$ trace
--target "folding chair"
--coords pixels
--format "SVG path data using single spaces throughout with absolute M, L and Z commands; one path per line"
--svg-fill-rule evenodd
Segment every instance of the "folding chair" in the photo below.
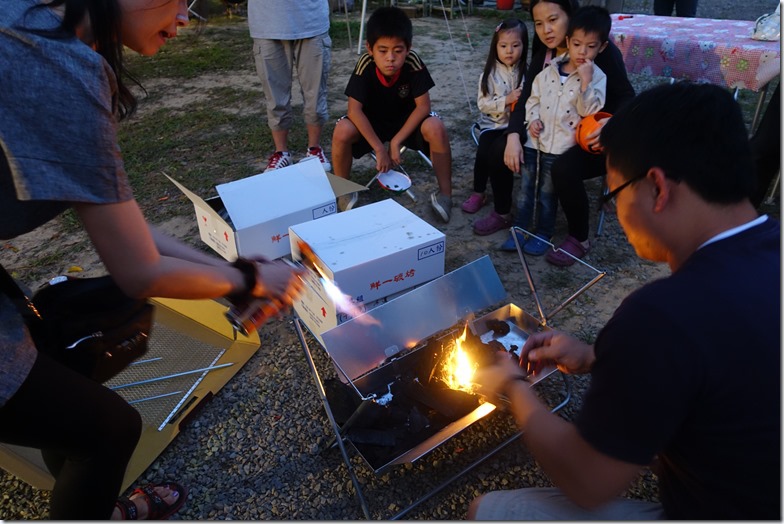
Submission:
M 480 127 L 478 122 L 473 122 L 470 129 L 470 133 L 476 145 L 478 146 L 479 140 L 480 131 Z

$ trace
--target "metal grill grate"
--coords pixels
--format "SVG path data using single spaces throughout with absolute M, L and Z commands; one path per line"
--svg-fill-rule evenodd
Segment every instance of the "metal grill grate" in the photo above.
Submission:
M 145 425 L 156 426 L 160 432 L 183 404 L 209 371 L 205 369 L 213 366 L 224 353 L 225 349 L 209 345 L 159 323 L 155 323 L 149 340 L 147 353 L 116 376 L 106 382 L 105 386 L 115 391 L 138 410 Z

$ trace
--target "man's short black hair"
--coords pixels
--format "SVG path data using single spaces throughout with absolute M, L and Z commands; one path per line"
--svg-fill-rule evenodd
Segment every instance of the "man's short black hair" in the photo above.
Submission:
M 566 36 L 571 38 L 575 30 L 581 30 L 587 34 L 596 34 L 602 43 L 608 41 L 611 28 L 611 17 L 608 10 L 600 6 L 592 5 L 577 8 L 570 16 Z
M 625 180 L 643 175 L 652 167 L 660 167 L 669 179 L 684 182 L 707 202 L 722 204 L 737 203 L 752 195 L 756 184 L 753 174 L 752 156 L 748 136 L 741 109 L 728 90 L 714 85 L 681 82 L 674 84 L 666 84 L 644 91 L 617 112 L 602 129 L 600 140 L 607 156 L 608 165 L 619 172 Z
M 412 45 L 413 35 L 413 29 L 411 21 L 404 11 L 393 6 L 379 8 L 374 11 L 368 20 L 367 25 L 367 44 L 372 48 L 378 39 L 384 37 L 398 38 L 404 41 L 406 47 L 410 49 Z

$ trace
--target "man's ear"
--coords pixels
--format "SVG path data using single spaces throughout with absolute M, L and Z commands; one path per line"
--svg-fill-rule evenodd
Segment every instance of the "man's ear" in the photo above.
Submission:
M 366 41 L 365 44 L 366 52 L 372 56 L 372 48 L 369 43 L 369 42 Z
M 670 193 L 671 187 L 663 169 L 657 167 L 653 167 L 649 169 L 647 176 L 652 183 L 653 188 L 654 210 L 656 212 L 662 211 L 666 207 L 670 200 Z

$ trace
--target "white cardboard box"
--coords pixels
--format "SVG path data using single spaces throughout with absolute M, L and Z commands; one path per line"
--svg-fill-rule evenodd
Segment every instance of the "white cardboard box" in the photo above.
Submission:
M 315 221 L 297 224 L 289 227 L 292 259 L 300 261 L 301 255 L 297 243 L 300 239 L 311 247 L 317 258 L 316 263 L 328 281 L 332 281 L 360 313 L 408 290 L 443 275 L 445 264 L 445 235 L 440 231 L 393 200 L 387 199 Z M 347 320 L 348 316 L 340 311 L 326 289 L 319 275 L 312 271 L 307 275 L 305 288 L 294 304 L 294 309 L 312 333 L 319 339 L 321 334 Z
M 363 186 L 324 172 L 319 162 L 310 160 L 283 168 L 216 186 L 219 196 L 204 200 L 180 183 L 166 175 L 193 203 L 201 239 L 227 260 L 232 261 L 239 256 L 248 257 L 261 256 L 274 259 L 290 254 L 289 226 L 322 218 L 337 213 L 336 198 L 347 193 L 365 190 Z

